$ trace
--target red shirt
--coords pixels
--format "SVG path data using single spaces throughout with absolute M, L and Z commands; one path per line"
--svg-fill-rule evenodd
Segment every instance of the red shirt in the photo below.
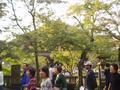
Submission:
M 34 76 L 33 78 L 31 78 L 27 88 L 27 90 L 36 90 L 37 84 L 37 80 Z

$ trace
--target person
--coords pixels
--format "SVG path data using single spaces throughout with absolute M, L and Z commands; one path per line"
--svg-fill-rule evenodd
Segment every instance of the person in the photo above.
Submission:
M 50 64 L 49 72 L 49 76 L 52 82 L 53 78 L 53 64 Z
M 105 85 L 104 90 L 108 90 L 109 85 L 110 81 L 110 65 L 107 63 L 105 66 L 105 73 L 104 71 L 105 79 Z
M 118 65 L 116 64 L 112 64 L 110 67 L 111 78 L 110 81 L 109 89 L 107 90 L 120 90 L 120 74 L 118 72 Z
M 62 67 L 60 66 L 56 66 L 58 67 L 54 67 L 56 68 L 54 69 L 57 76 L 56 77 L 54 89 L 57 90 L 67 90 L 67 84 L 65 76 L 62 74 Z
M 55 81 L 57 76 L 56 73 L 56 68 L 54 66 L 52 71 L 53 73 L 52 82 L 53 88 L 55 85 Z
M 35 77 L 36 70 L 34 68 L 30 68 L 27 73 L 28 73 L 28 74 L 30 78 L 30 80 L 27 87 L 27 90 L 37 90 L 37 79 Z
M 49 77 L 49 71 L 48 67 L 45 66 L 41 68 L 40 71 L 40 75 L 42 79 L 41 88 L 40 90 L 52 90 L 52 83 Z
M 3 72 L 4 71 L 0 70 L 0 90 L 3 90 L 4 81 L 4 77 Z
M 92 63 L 89 61 L 88 60 L 85 64 L 85 67 L 87 71 L 87 74 L 85 80 L 85 85 L 87 89 L 88 90 L 95 90 L 96 87 L 97 89 L 97 84 L 95 74 L 93 70 L 91 69 L 92 67 Z
M 29 65 L 26 63 L 25 62 L 23 66 L 24 72 L 22 76 L 21 82 L 22 90 L 24 90 L 24 89 L 28 84 L 30 80 L 29 76 L 27 74 L 28 68 L 29 70 Z
M 52 84 L 53 88 L 55 84 L 56 74 L 54 72 L 54 64 L 51 64 L 49 70 L 49 76 L 51 80 Z

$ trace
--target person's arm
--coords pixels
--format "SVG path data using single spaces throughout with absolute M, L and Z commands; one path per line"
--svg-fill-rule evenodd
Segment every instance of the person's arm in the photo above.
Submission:
M 52 90 L 52 83 L 53 82 L 49 81 L 46 83 L 46 87 L 47 89 L 45 90 Z
M 84 77 L 83 80 L 83 86 L 86 87 L 86 81 Z
M 111 84 L 110 82 L 108 89 L 109 90 L 111 90 Z
M 53 89 L 54 90 L 60 90 L 60 76 L 56 76 L 55 85 Z

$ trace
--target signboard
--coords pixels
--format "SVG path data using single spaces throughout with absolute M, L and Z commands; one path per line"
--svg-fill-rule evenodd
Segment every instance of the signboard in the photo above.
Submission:
M 12 65 L 11 70 L 11 84 L 14 85 L 19 85 L 20 83 L 21 76 L 20 75 L 20 65 Z

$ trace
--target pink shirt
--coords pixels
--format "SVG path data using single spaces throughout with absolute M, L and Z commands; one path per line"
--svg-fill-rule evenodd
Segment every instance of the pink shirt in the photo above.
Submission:
M 34 76 L 33 78 L 31 78 L 27 88 L 27 90 L 36 90 L 37 84 L 37 80 Z

